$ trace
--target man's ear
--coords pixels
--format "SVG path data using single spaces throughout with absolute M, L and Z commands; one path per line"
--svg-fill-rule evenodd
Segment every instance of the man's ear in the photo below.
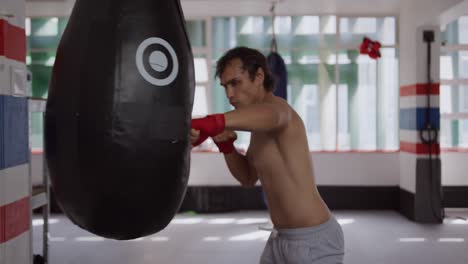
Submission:
M 257 70 L 255 77 L 255 81 L 254 79 L 256 85 L 263 85 L 264 81 L 265 75 L 263 68 L 259 67 Z

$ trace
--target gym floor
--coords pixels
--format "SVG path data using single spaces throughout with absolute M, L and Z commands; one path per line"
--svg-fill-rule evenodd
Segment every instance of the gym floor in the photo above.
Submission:
M 266 210 L 218 214 L 205 214 L 185 213 L 177 215 L 168 227 L 160 232 L 151 236 L 131 241 L 118 241 L 101 238 L 79 228 L 62 215 L 52 215 L 50 221 L 50 237 L 49 241 L 50 255 L 49 264 L 153 264 L 157 263 L 166 264 L 202 263 L 243 264 L 257 263 L 270 232 L 262 230 L 271 226 Z M 391 211 L 333 211 L 344 230 L 346 247 L 345 264 L 417 264 L 421 263 L 449 264 L 468 263 L 468 220 L 468 209 L 452 209 L 446 211 L 446 218 L 443 224 L 420 224 L 409 221 L 397 212 Z M 42 221 L 40 215 L 34 215 L 34 254 L 42 253 Z

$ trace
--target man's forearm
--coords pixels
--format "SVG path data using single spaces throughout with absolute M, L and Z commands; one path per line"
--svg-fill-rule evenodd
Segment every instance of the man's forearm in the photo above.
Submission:
M 236 150 L 231 153 L 224 155 L 227 165 L 232 175 L 243 185 L 249 186 L 255 184 L 256 180 L 254 181 L 253 176 L 250 175 L 249 167 L 247 157 L 239 153 Z

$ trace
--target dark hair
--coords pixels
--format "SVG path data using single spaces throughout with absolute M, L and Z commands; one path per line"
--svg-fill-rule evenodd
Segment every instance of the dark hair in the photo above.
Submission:
M 261 53 L 257 50 L 245 47 L 236 47 L 226 52 L 218 61 L 216 67 L 216 71 L 215 76 L 220 78 L 226 67 L 232 60 L 237 58 L 242 61 L 242 68 L 248 71 L 250 79 L 253 81 L 258 69 L 262 67 L 264 74 L 264 80 L 263 84 L 266 91 L 273 91 L 275 87 L 275 80 L 269 69 L 266 57 Z

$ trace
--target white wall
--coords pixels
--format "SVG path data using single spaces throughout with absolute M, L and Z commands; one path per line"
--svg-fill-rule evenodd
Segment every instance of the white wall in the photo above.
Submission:
M 13 25 L 16 26 L 24 28 L 25 7 L 25 0 L 0 0 L 0 14 L 2 14 L 1 18 L 4 19 L 3 15 L 12 15 L 7 18 L 8 22 Z
M 311 156 L 313 161 L 315 178 L 318 185 L 345 186 L 400 186 L 399 170 L 401 157 L 401 166 L 416 166 L 407 163 L 415 163 L 414 158 L 408 158 L 405 156 L 413 154 L 394 152 L 396 153 L 312 153 Z M 240 184 L 230 175 L 223 157 L 220 153 L 192 152 L 191 169 L 191 173 L 189 179 L 189 186 L 235 186 Z M 468 153 L 444 153 L 441 155 L 442 165 L 442 181 L 444 186 L 468 186 L 468 162 Z M 32 158 L 33 185 L 38 185 L 42 183 L 42 155 L 36 153 Z M 415 181 L 404 183 L 404 186 L 409 186 L 409 191 L 414 191 L 415 187 Z
M 417 61 L 421 60 L 417 44 L 418 44 L 416 32 L 422 25 L 439 25 L 438 18 L 443 12 L 461 2 L 462 0 L 414 0 L 410 1 L 402 1 L 401 10 L 399 18 L 399 33 L 400 55 L 400 86 L 416 84 L 414 83 L 424 81 L 425 74 L 418 75 Z M 419 78 L 423 80 L 416 80 Z
M 438 17 L 439 24 L 443 27 L 455 20 L 459 17 L 468 15 L 468 0 L 464 0 L 464 1 L 453 6 L 447 9 L 441 14 Z
M 441 157 L 442 181 L 443 186 L 468 186 L 468 153 L 459 152 L 461 153 L 453 152 L 448 152 L 446 153 L 442 153 Z
M 314 167 L 314 172 L 317 184 L 322 185 L 347 186 L 399 186 L 399 152 L 392 153 L 311 153 Z M 226 185 L 235 186 L 240 185 L 230 174 L 228 170 L 223 157 L 220 153 L 198 152 L 192 152 L 191 173 L 189 179 L 189 186 L 222 186 Z M 39 185 L 42 181 L 42 155 L 35 154 L 32 159 L 33 183 Z

